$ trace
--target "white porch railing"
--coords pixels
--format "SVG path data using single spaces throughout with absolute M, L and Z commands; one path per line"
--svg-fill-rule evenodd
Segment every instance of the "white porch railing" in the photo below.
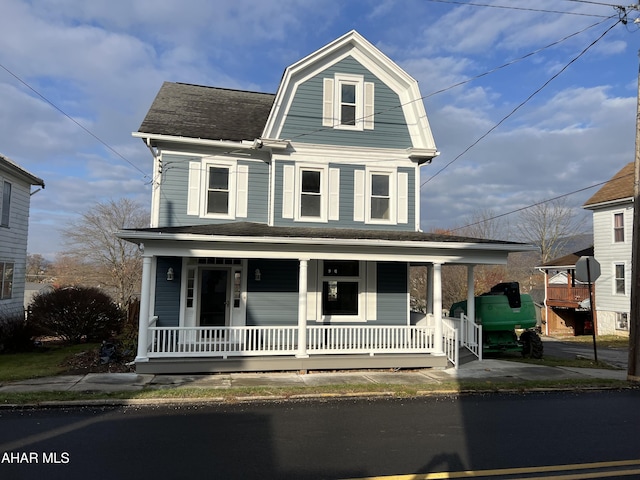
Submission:
M 459 331 L 459 338 L 460 346 L 467 348 L 470 351 L 480 360 L 482 360 L 482 326 L 471 320 L 466 315 L 461 314 L 460 318 L 452 317 L 447 317 L 443 318 L 443 323 L 447 328 L 454 329 Z
M 298 353 L 298 326 L 252 327 L 159 327 L 154 325 L 149 327 L 148 358 L 169 357 L 214 357 L 280 355 L 293 355 Z M 319 326 L 307 326 L 307 354 L 367 354 L 371 355 L 383 353 L 434 353 L 434 328 L 422 326 Z
M 434 344 L 434 328 L 430 327 L 406 326 L 333 326 L 307 326 L 307 337 L 308 341 L 307 350 L 308 354 L 368 354 L 373 355 L 377 353 L 426 353 L 433 352 Z
M 148 353 L 148 357 L 188 357 L 219 356 L 225 358 L 229 356 L 274 355 L 293 354 L 297 353 L 297 327 L 274 326 L 276 327 L 149 327 L 150 347 Z

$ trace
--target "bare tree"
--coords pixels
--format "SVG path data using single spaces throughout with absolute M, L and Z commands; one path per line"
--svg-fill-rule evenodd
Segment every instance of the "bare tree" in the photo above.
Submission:
M 113 290 L 117 301 L 123 305 L 128 305 L 139 288 L 141 276 L 141 255 L 137 246 L 116 237 L 115 233 L 119 230 L 126 228 L 141 228 L 149 225 L 149 213 L 137 203 L 125 198 L 94 204 L 78 221 L 69 224 L 64 230 L 65 237 L 69 248 L 68 253 L 73 256 L 92 263 L 102 270 L 102 279 L 105 286 Z
M 500 216 L 494 211 L 490 209 L 486 209 L 476 211 L 464 219 L 464 226 L 456 229 L 451 233 L 458 235 L 482 239 L 503 240 L 508 240 L 509 233 L 506 227 L 504 217 Z
M 49 274 L 51 263 L 40 254 L 28 254 L 26 260 L 26 280 L 32 282 L 44 282 Z
M 571 237 L 581 233 L 584 222 L 584 217 L 577 217 L 571 207 L 567 206 L 565 197 L 557 200 L 537 203 L 533 206 L 521 211 L 517 228 L 520 240 L 536 246 L 539 250 L 541 263 L 545 263 L 561 254 Z

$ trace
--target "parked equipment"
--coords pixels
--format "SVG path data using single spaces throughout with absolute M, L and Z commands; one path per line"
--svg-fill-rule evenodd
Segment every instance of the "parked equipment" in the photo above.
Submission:
M 518 282 L 497 283 L 488 293 L 475 297 L 475 322 L 482 325 L 483 353 L 495 353 L 515 351 L 520 351 L 523 356 L 537 359 L 542 358 L 543 352 L 542 340 L 536 331 L 537 319 L 534 304 L 529 294 L 520 294 Z M 467 301 L 462 301 L 452 305 L 450 311 L 451 316 L 459 317 L 461 313 L 467 314 Z M 516 330 L 522 330 L 519 339 Z

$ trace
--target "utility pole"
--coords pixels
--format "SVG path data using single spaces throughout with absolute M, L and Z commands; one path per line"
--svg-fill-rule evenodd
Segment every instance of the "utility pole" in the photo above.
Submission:
M 635 167 L 634 184 L 634 203 L 632 249 L 632 268 L 631 299 L 630 318 L 629 347 L 628 368 L 627 377 L 629 381 L 640 382 L 640 254 L 639 250 L 640 246 L 640 63 L 639 65 L 636 122 L 635 156 L 634 163 Z

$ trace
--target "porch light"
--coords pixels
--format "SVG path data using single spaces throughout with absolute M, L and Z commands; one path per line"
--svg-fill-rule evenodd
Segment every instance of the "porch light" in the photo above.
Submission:
M 255 281 L 261 281 L 261 273 L 260 269 L 256 269 L 254 273 L 255 275 Z
M 169 267 L 167 271 L 167 281 L 173 281 L 174 279 L 174 272 L 173 268 Z

